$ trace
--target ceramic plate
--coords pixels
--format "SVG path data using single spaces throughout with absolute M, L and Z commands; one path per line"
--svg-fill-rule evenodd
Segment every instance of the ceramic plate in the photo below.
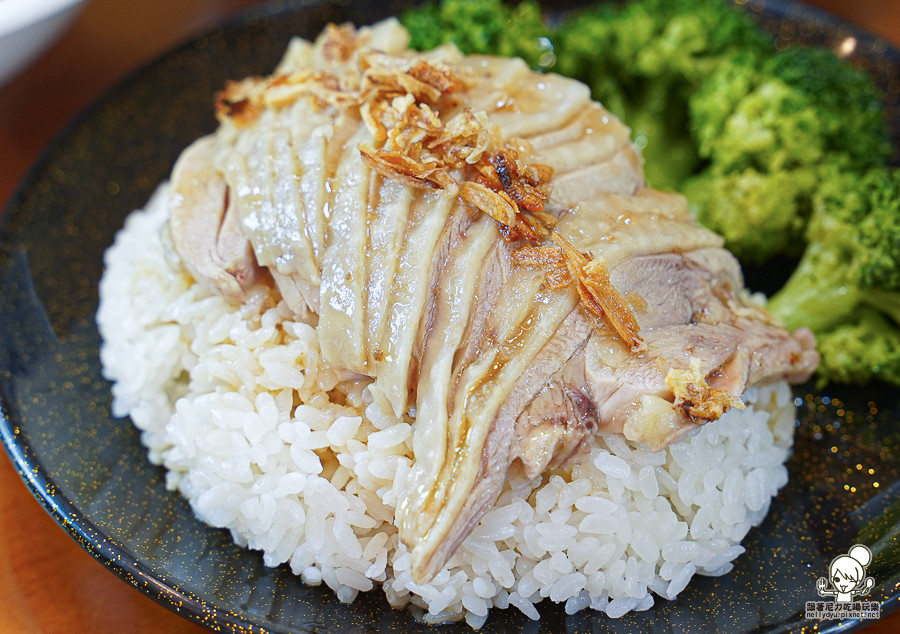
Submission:
M 405 612 L 392 610 L 378 589 L 345 606 L 325 587 L 306 587 L 285 568 L 266 569 L 259 554 L 234 547 L 227 532 L 205 526 L 195 518 L 185 500 L 165 489 L 163 469 L 148 464 L 135 427 L 110 413 L 110 385 L 101 375 L 95 317 L 103 254 L 130 210 L 143 206 L 156 184 L 167 177 L 178 152 L 196 137 L 213 131 L 212 95 L 228 79 L 270 72 L 293 34 L 311 38 L 329 21 L 365 24 L 402 11 L 404 2 L 347 2 L 331 1 L 269 4 L 170 53 L 120 84 L 80 117 L 50 147 L 21 186 L 4 215 L 0 249 L 0 434 L 20 474 L 50 513 L 89 552 L 128 583 L 191 620 L 223 632 L 432 632 Z M 847 551 L 867 523 L 876 536 L 897 528 L 892 519 L 880 520 L 900 490 L 900 397 L 895 389 L 875 385 L 862 388 L 835 388 L 824 394 L 804 385 L 797 389 L 799 420 L 790 483 L 777 497 L 765 522 L 750 533 L 733 572 L 721 578 L 697 577 L 676 602 L 658 599 L 653 609 L 614 620 L 590 611 L 567 617 L 561 606 L 544 601 L 538 623 L 513 610 L 495 610 L 481 631 L 488 632 L 787 632 L 817 624 L 825 631 L 848 631 L 868 622 L 810 622 L 804 616 L 805 601 L 817 599 L 815 583 L 833 557 Z M 883 42 L 824 14 L 788 1 L 750 2 L 764 26 L 779 35 L 779 45 L 800 41 L 835 47 L 852 35 L 858 41 L 853 59 L 867 68 L 888 91 L 888 109 L 895 122 L 900 56 Z M 872 595 L 887 613 L 897 606 L 900 566 L 879 554 L 868 571 L 878 581 Z M 752 273 L 750 283 L 765 285 L 771 276 L 765 270 Z M 465 623 L 441 628 L 441 632 L 469 632 Z

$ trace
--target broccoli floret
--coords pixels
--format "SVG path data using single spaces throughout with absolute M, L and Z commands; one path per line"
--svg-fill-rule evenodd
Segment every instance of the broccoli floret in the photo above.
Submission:
M 623 102 L 621 118 L 630 126 L 634 143 L 641 149 L 644 162 L 645 179 L 656 189 L 675 190 L 695 172 L 699 161 L 695 145 L 687 131 L 687 110 L 682 99 L 677 98 L 674 87 L 661 82 L 648 82 L 643 91 L 632 93 L 631 99 Z
M 819 163 L 829 154 L 838 153 L 846 156 L 848 167 L 863 168 L 885 161 L 891 154 L 891 146 L 878 92 L 869 76 L 824 49 L 794 48 L 779 53 L 760 66 L 755 56 L 741 55 L 725 65 L 690 98 L 691 122 L 701 156 L 710 159 L 723 173 L 753 167 L 765 173 Z
M 900 385 L 900 358 L 895 358 L 893 351 L 899 350 L 900 325 L 900 170 L 876 167 L 861 175 L 850 172 L 832 173 L 824 179 L 814 199 L 814 211 L 807 230 L 808 245 L 798 267 L 786 284 L 769 302 L 769 310 L 790 328 L 810 327 L 821 341 L 823 362 L 819 377 L 821 381 L 864 381 L 871 375 Z M 846 343 L 854 336 L 853 347 Z M 842 344 L 847 351 L 839 354 Z
M 882 110 L 882 96 L 869 75 L 839 58 L 827 49 L 791 48 L 772 58 L 769 64 L 771 74 L 806 97 L 806 105 L 814 105 L 818 113 L 818 124 L 826 143 L 826 151 L 835 150 L 849 155 L 855 167 L 866 167 L 886 161 L 891 156 L 892 148 L 888 126 Z
M 607 3 L 570 14 L 558 31 L 557 42 L 560 53 L 560 72 L 587 81 L 601 71 L 612 71 L 615 77 L 626 84 L 656 79 L 697 86 L 726 59 L 739 51 L 752 51 L 764 55 L 770 48 L 771 39 L 746 16 L 720 0 L 644 0 L 620 6 Z
M 553 70 L 563 75 L 575 78 L 587 83 L 599 78 L 608 78 L 611 83 L 617 84 L 622 71 L 609 63 L 613 60 L 610 52 L 617 37 L 616 25 L 621 13 L 621 8 L 611 3 L 601 3 L 576 12 L 569 16 L 554 34 L 554 44 L 557 54 L 557 59 Z
M 720 0 L 643 0 L 620 6 L 608 3 L 572 14 L 557 31 L 554 41 L 558 59 L 555 71 L 580 79 L 591 86 L 593 96 L 632 128 L 634 140 L 644 153 L 647 182 L 660 189 L 675 189 L 699 167 L 699 161 L 688 123 L 688 98 L 712 72 L 740 51 L 747 55 L 768 55 L 771 40 L 746 16 Z
M 829 383 L 865 384 L 877 379 L 900 386 L 900 328 L 875 310 L 863 309 L 852 323 L 843 324 L 831 331 L 818 335 L 817 343 L 821 359 L 818 371 L 817 382 L 820 389 Z
M 727 238 L 726 246 L 745 262 L 761 263 L 778 254 L 799 255 L 796 249 L 802 246 L 802 231 L 812 211 L 812 198 L 819 187 L 822 174 L 833 173 L 835 164 L 843 170 L 862 170 L 885 162 L 890 155 L 891 147 L 878 92 L 870 78 L 826 50 L 798 48 L 780 52 L 761 65 L 757 56 L 740 55 L 724 65 L 690 98 L 690 120 L 699 155 L 710 162 L 706 170 L 683 186 L 700 221 Z M 721 201 L 711 191 L 725 197 L 724 209 Z
M 801 169 L 765 174 L 751 168 L 740 172 L 725 175 L 713 169 L 687 180 L 681 188 L 688 200 L 691 208 L 701 224 L 714 228 L 726 239 L 726 243 L 744 263 L 760 264 L 779 254 L 801 256 L 805 224 L 811 212 L 811 195 L 819 181 L 816 169 Z
M 644 0 L 625 6 L 625 17 L 633 22 L 652 24 L 651 38 L 646 37 L 647 28 L 622 33 L 618 54 L 623 63 L 633 62 L 636 72 L 646 77 L 683 79 L 691 87 L 698 87 L 724 62 L 729 60 L 736 54 L 767 56 L 771 48 L 771 38 L 750 19 L 728 3 L 717 0 Z
M 409 10 L 402 14 L 400 18 L 401 22 L 410 33 L 410 47 L 419 50 L 430 50 L 445 43 L 445 32 L 440 7 L 433 2 L 426 2 L 419 6 Z
M 533 67 L 550 64 L 553 58 L 552 49 L 548 38 L 549 30 L 542 20 L 539 6 L 531 0 L 527 0 L 514 7 L 505 4 L 500 0 L 444 0 L 439 4 L 430 2 L 406 12 L 400 19 L 411 33 L 411 47 L 420 50 L 427 50 L 452 41 L 466 54 L 489 54 L 522 58 Z

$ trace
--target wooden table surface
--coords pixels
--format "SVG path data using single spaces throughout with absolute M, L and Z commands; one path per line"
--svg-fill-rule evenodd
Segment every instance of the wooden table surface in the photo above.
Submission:
M 89 1 L 71 28 L 53 48 L 7 86 L 0 88 L 0 208 L 4 206 L 16 186 L 47 143 L 84 107 L 132 70 L 198 31 L 259 0 L 153 0 L 145 3 L 128 0 L 97 0 Z M 198 633 L 205 630 L 179 617 L 119 580 L 80 548 L 44 511 L 16 474 L 4 451 L 0 453 L 0 632 L 23 634 L 101 634 Z M 900 46 L 900 0 L 814 0 L 810 3 L 825 7 Z M 900 612 L 872 624 L 866 631 L 872 634 L 900 633 Z

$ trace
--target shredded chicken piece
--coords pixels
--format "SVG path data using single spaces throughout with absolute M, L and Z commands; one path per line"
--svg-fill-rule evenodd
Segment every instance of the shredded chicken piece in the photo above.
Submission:
M 673 409 L 683 411 L 687 417 L 709 421 L 716 420 L 733 407 L 744 409 L 744 405 L 740 398 L 726 391 L 712 389 L 702 372 L 700 359 L 692 356 L 690 359 L 689 370 L 670 369 L 665 378 L 666 385 L 670 388 L 675 396 Z

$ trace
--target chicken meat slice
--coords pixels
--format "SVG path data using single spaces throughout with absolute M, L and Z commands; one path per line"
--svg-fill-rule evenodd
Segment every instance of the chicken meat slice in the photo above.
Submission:
M 170 216 L 168 230 L 175 251 L 194 277 L 222 295 L 232 298 L 240 298 L 264 276 L 263 269 L 258 265 L 240 222 L 231 193 L 224 178 L 212 165 L 215 143 L 213 137 L 203 137 L 192 144 L 180 156 L 173 169 L 169 199 Z

